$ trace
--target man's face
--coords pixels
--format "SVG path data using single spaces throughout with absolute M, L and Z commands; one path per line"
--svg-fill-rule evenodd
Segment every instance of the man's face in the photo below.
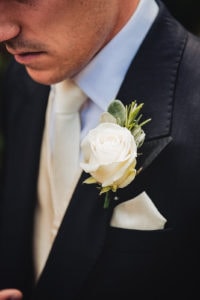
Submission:
M 123 19 L 120 15 L 121 8 L 120 6 L 123 1 L 119 0 L 19 0 L 0 0 L 0 41 L 5 42 L 6 47 L 9 52 L 14 55 L 15 59 L 26 67 L 27 71 L 32 78 L 40 83 L 49 84 L 57 82 L 69 76 L 73 76 L 83 68 L 89 61 L 110 39 L 118 30 Z

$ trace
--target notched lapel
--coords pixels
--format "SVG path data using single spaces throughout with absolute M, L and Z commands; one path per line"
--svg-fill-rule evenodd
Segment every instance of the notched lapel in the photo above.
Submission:
M 141 155 L 139 155 L 138 160 L 138 166 L 142 168 L 141 171 L 143 172 L 148 166 L 152 164 L 152 163 L 155 159 L 165 148 L 168 144 L 172 142 L 173 138 L 170 136 L 166 136 L 168 137 L 159 137 L 161 138 L 146 141 L 141 148 Z

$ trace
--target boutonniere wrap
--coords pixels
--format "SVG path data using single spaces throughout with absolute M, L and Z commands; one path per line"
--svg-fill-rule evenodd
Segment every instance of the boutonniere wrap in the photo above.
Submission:
M 89 131 L 89 132 L 82 142 L 81 146 L 83 155 L 83 161 L 80 163 L 83 170 L 91 175 L 91 176 L 83 182 L 89 184 L 96 184 L 100 191 L 100 195 L 105 194 L 104 208 L 108 207 L 110 200 L 110 191 L 115 192 L 120 188 L 124 188 L 132 182 L 140 170 L 136 169 L 138 150 L 143 144 L 145 137 L 145 133 L 142 128 L 150 119 L 141 122 L 142 115 L 140 112 L 143 106 L 142 102 L 139 106 L 135 100 L 128 106 L 124 106 L 120 100 L 113 100 L 109 106 L 107 111 L 102 114 L 99 125 L 95 128 Z

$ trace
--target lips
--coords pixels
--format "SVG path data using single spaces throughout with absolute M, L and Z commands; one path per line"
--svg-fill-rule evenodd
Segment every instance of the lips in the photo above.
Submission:
M 14 56 L 15 59 L 18 63 L 25 64 L 25 65 L 35 61 L 43 55 L 46 53 L 42 51 L 30 51 L 14 50 L 10 48 L 8 47 L 10 46 L 6 46 L 7 50 L 10 54 Z
M 14 54 L 14 57 L 17 62 L 23 64 L 27 64 L 32 62 L 39 58 L 43 53 L 44 55 L 44 52 L 23 52 L 25 53 Z

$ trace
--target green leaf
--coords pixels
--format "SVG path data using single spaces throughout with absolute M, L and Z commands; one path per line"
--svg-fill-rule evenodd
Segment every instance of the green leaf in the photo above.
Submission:
M 139 105 L 138 106 L 136 101 L 134 101 L 127 107 L 126 108 L 126 112 L 127 116 L 126 123 L 126 127 L 131 130 L 132 129 L 134 125 L 138 123 L 141 117 L 140 115 L 139 117 L 138 115 L 139 113 L 143 106 L 143 103 L 142 103 Z M 138 116 L 138 120 L 137 117 L 137 115 Z
M 104 193 L 106 193 L 111 190 L 111 187 L 109 186 L 105 187 L 103 187 L 100 192 L 100 196 L 101 195 Z
M 121 101 L 116 99 L 117 100 L 113 100 L 110 104 L 108 108 L 108 112 L 116 118 L 117 122 L 120 126 L 124 126 L 126 119 L 126 109 L 122 102 Z
M 114 123 L 116 124 L 117 122 L 116 118 L 108 112 L 103 112 L 100 118 L 100 123 Z
M 96 179 L 92 177 L 91 177 L 87 178 L 87 179 L 83 181 L 83 183 L 88 184 L 92 184 L 97 183 Z
M 140 127 L 144 126 L 146 124 L 151 121 L 151 118 L 148 119 L 139 124 Z

